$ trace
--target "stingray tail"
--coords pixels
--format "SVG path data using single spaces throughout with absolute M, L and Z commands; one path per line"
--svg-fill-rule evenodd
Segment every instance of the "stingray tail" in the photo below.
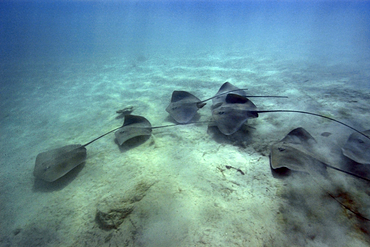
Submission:
M 84 147 L 85 147 L 90 144 L 107 135 L 119 129 L 120 128 L 122 127 L 118 127 L 114 129 L 109 131 L 109 132 L 106 133 L 101 135 L 98 137 L 94 139 L 83 145 L 81 146 Z
M 309 112 L 296 110 L 269 110 L 263 111 L 263 110 L 261 111 L 253 111 L 251 112 L 261 113 L 278 112 L 296 113 L 298 113 L 310 115 L 316 116 L 330 120 L 338 123 L 349 128 L 358 133 L 369 139 L 370 139 L 370 137 L 364 133 L 356 129 L 355 128 L 340 121 L 323 115 Z
M 363 177 L 354 173 L 340 169 L 330 165 L 326 164 L 324 164 L 325 166 L 338 171 L 349 175 L 353 176 L 357 178 L 362 179 L 366 181 L 370 182 L 370 179 L 365 177 Z
M 355 209 L 351 208 L 350 206 L 346 205 L 340 201 L 337 197 L 333 195 L 325 189 L 325 186 L 324 186 L 317 181 L 319 180 L 317 180 L 311 175 L 312 178 L 321 189 L 327 194 L 344 208 L 349 211 L 355 215 L 359 218 L 366 221 L 370 221 L 370 219 L 369 218 L 364 216 L 359 212 Z

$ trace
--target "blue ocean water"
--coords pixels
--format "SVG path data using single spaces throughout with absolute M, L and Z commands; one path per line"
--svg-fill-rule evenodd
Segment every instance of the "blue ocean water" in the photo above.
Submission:
M 114 111 L 133 105 L 135 114 L 146 116 L 155 126 L 174 123 L 165 110 L 173 90 L 188 90 L 203 99 L 214 95 L 222 83 L 229 81 L 241 88 L 247 87 L 250 94 L 287 95 L 287 100 L 266 99 L 253 101 L 262 109 L 285 109 L 308 110 L 338 119 L 361 130 L 368 129 L 370 98 L 370 1 L 266 1 L 186 0 L 163 1 L 155 0 L 103 1 L 85 0 L 45 1 L 0 1 L 0 146 L 1 154 L 0 177 L 0 226 L 7 226 L 0 231 L 0 246 L 101 246 L 105 245 L 150 246 L 288 246 L 292 245 L 303 246 L 369 246 L 369 224 L 347 211 L 331 198 L 308 176 L 293 175 L 285 180 L 274 179 L 271 173 L 268 159 L 271 143 L 281 140 L 289 131 L 298 126 L 304 127 L 319 140 L 328 138 L 327 157 L 332 158 L 330 148 L 343 146 L 351 130 L 308 116 L 266 115 L 251 123 L 251 133 L 240 132 L 237 136 L 212 136 L 201 125 L 154 131 L 151 140 L 131 148 L 119 147 L 112 136 L 106 136 L 88 147 L 88 157 L 85 165 L 53 184 L 40 182 L 32 175 L 37 153 L 67 144 L 84 143 L 122 124 L 123 120 Z M 117 230 L 99 229 L 95 218 L 96 206 L 106 195 L 129 194 L 137 187 L 140 195 L 132 200 L 146 196 Z M 327 189 L 364 215 L 369 216 L 369 189 L 362 182 L 331 173 Z M 199 113 L 198 120 L 209 120 L 211 114 L 207 104 Z M 146 195 L 139 188 L 154 184 Z M 240 169 L 243 174 L 224 165 Z
M 369 54 L 369 43 L 370 3 L 366 1 L 224 1 L 52 1 L 2 1 L 0 11 L 1 31 L 0 49 L 3 63 L 10 60 L 44 56 L 54 57 L 75 56 L 86 56 L 96 53 L 107 53 L 111 54 L 124 53 L 184 51 L 189 52 L 201 50 L 236 49 L 246 47 L 296 56 L 313 57 L 322 57 L 332 59 L 338 59 L 343 56 L 353 60 L 367 58 Z

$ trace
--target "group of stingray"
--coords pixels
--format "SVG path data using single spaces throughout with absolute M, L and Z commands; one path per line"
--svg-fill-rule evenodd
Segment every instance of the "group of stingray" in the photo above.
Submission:
M 124 115 L 124 124 L 90 141 L 83 145 L 79 144 L 68 145 L 43 152 L 37 155 L 33 174 L 37 178 L 48 182 L 52 182 L 62 177 L 79 165 L 85 162 L 87 155 L 86 147 L 97 140 L 115 131 L 116 142 L 120 145 L 131 139 L 141 136 L 150 136 L 153 129 L 161 128 L 192 123 L 192 121 L 200 108 L 204 107 L 207 101 L 212 100 L 212 121 L 223 135 L 230 135 L 236 132 L 251 118 L 257 118 L 259 113 L 280 112 L 289 112 L 313 115 L 331 120 L 347 127 L 354 131 L 342 149 L 344 155 L 358 163 L 365 164 L 370 164 L 370 130 L 362 132 L 344 123 L 329 117 L 314 113 L 304 111 L 290 110 L 258 110 L 256 106 L 249 98 L 258 97 L 267 97 L 288 98 L 284 96 L 263 96 L 247 95 L 244 89 L 240 89 L 228 82 L 225 82 L 214 96 L 205 100 L 201 100 L 189 92 L 183 91 L 173 91 L 171 100 L 166 110 L 177 123 L 177 124 L 159 126 L 152 126 L 148 119 L 142 116 L 131 115 L 132 109 L 118 111 Z M 313 150 L 312 146 L 316 141 L 308 132 L 301 128 L 292 131 L 283 139 L 271 147 L 270 163 L 273 169 L 284 167 L 294 170 L 307 171 L 305 167 L 313 160 L 318 160 L 317 155 Z M 330 165 L 325 166 L 359 177 L 351 172 L 345 171 L 334 167 Z M 360 178 L 370 181 L 365 176 Z

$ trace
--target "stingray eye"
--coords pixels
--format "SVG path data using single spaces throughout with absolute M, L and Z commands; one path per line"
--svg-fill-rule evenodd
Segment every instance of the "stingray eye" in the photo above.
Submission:
M 277 149 L 281 152 L 285 151 L 285 149 L 283 148 L 279 148 Z
M 125 131 L 123 130 L 118 133 L 122 134 L 126 132 Z
M 364 141 L 360 139 L 356 140 L 359 142 L 357 143 L 363 144 L 364 142 Z
M 226 113 L 222 111 L 220 111 L 219 110 L 218 115 L 222 115 Z

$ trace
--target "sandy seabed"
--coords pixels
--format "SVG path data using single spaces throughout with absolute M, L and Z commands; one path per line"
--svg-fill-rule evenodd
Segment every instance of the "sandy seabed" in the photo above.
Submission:
M 267 113 L 249 121 L 240 131 L 230 136 L 224 136 L 214 127 L 204 124 L 193 124 L 153 130 L 152 136 L 145 140 L 131 141 L 120 147 L 116 144 L 113 133 L 87 146 L 88 159 L 64 177 L 52 183 L 36 180 L 32 175 L 36 155 L 43 151 L 69 144 L 84 143 L 122 124 L 123 120 L 114 111 L 132 105 L 135 109 L 133 114 L 145 116 L 154 126 L 174 123 L 165 110 L 169 102 L 173 90 L 186 90 L 203 99 L 213 96 L 224 82 L 228 81 L 241 88 L 248 88 L 247 95 L 285 95 L 289 99 L 261 98 L 252 99 L 259 109 L 286 109 L 310 111 L 333 117 L 361 130 L 370 129 L 370 78 L 369 65 L 351 66 L 335 63 L 322 65 L 316 61 L 292 60 L 281 58 L 276 54 L 246 51 L 233 52 L 205 52 L 194 55 L 183 54 L 169 55 L 154 54 L 131 57 L 124 56 L 96 57 L 87 61 L 72 58 L 61 61 L 40 60 L 4 65 L 1 106 L 1 137 L 0 196 L 1 246 L 370 246 L 370 224 L 345 209 L 327 193 L 334 195 L 364 215 L 370 216 L 370 190 L 369 183 L 329 169 L 327 178 L 293 171 L 284 176 L 278 176 L 271 171 L 269 163 L 270 145 L 282 139 L 292 129 L 303 126 L 319 143 L 325 143 L 328 160 L 335 162 L 340 149 L 352 131 L 338 124 L 312 116 L 289 113 Z M 104 202 L 115 209 L 129 205 L 132 210 L 120 224 L 109 229 L 102 227 L 96 217 L 97 209 Z M 210 102 L 195 116 L 197 121 L 211 120 Z M 226 165 L 242 170 L 244 174 L 234 169 L 227 169 Z M 322 132 L 331 132 L 329 137 L 321 136 Z

